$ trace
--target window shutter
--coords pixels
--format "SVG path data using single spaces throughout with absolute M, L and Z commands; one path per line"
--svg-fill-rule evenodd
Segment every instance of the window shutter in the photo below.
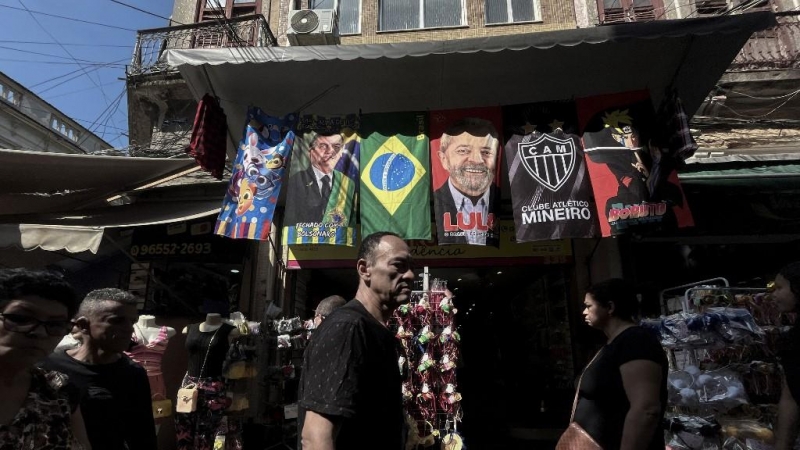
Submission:
M 606 8 L 603 12 L 601 23 L 606 24 L 625 22 L 625 10 L 622 8 Z
M 727 0 L 696 0 L 695 4 L 696 10 L 698 15 L 716 15 L 724 13 L 728 8 L 728 4 Z
M 638 21 L 638 22 L 655 20 L 656 16 L 655 13 L 655 9 L 651 4 L 650 6 L 634 7 L 631 15 L 633 21 Z

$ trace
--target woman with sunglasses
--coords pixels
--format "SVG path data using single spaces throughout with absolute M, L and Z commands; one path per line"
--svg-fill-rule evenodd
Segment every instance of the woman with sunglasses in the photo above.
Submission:
M 35 366 L 51 353 L 64 335 L 70 332 L 73 325 L 70 319 L 76 312 L 78 303 L 71 286 L 55 274 L 18 269 L 0 270 L 0 400 L 0 450 L 36 449 L 43 450 L 86 449 L 90 448 L 79 409 L 72 410 L 71 404 L 77 404 L 64 375 L 41 369 Z

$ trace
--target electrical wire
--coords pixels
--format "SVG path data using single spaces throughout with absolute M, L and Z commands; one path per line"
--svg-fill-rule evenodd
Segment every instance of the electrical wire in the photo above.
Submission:
M 50 82 L 63 78 L 81 71 L 81 69 L 76 69 L 76 70 L 42 81 L 28 87 L 31 89 Z M 91 69 L 92 71 L 97 70 L 104 67 L 104 66 L 108 66 L 120 64 L 129 60 L 130 59 L 126 58 L 120 60 L 104 64 Z M 57 86 L 63 83 L 59 83 Z
M 84 47 L 102 47 L 125 48 L 131 48 L 131 45 L 100 44 L 92 44 L 70 43 L 61 43 L 61 45 L 69 46 Z M 52 42 L 33 41 L 11 40 L 0 40 L 0 43 L 7 44 L 15 44 L 38 45 L 58 45 L 58 43 Z
M 182 23 L 174 20 L 151 12 L 137 7 L 123 2 L 118 0 L 109 0 L 112 2 L 132 9 L 143 13 L 152 16 L 166 20 L 174 23 L 180 25 L 186 25 Z
M 3 46 L 0 45 L 0 49 L 3 49 L 23 53 L 32 55 L 45 56 L 59 59 L 63 59 L 72 60 L 72 58 L 62 56 L 53 54 L 37 52 L 27 50 L 19 49 L 13 47 Z M 98 64 L 97 62 L 81 59 L 77 59 L 75 60 L 92 64 Z
M 56 98 L 59 98 L 83 92 L 95 90 L 97 88 L 93 87 L 89 87 L 89 88 L 77 90 L 75 91 L 71 91 L 53 96 L 49 96 L 47 100 L 49 101 Z M 108 86 L 110 85 L 119 83 L 119 79 L 111 82 L 103 84 L 102 86 Z
M 765 114 L 752 116 L 752 115 L 743 114 L 724 104 L 721 103 L 717 105 L 730 111 L 737 116 L 753 120 L 756 119 L 762 119 L 767 117 L 771 115 L 780 109 L 797 96 L 800 92 L 800 90 L 795 92 L 792 96 L 788 98 L 779 105 L 774 108 Z
M 85 127 L 91 132 L 94 132 L 93 128 L 105 115 L 108 111 L 112 108 L 113 102 L 107 105 L 107 106 L 100 114 L 92 123 L 89 127 Z M 121 93 L 119 94 L 117 98 L 121 98 L 124 93 L 125 93 L 125 89 L 123 88 Z
M 97 131 L 103 126 L 103 130 L 101 136 L 105 137 L 106 130 L 105 128 L 108 124 L 108 122 L 112 119 L 119 109 L 123 99 L 123 95 L 119 96 L 113 111 L 111 111 L 105 120 L 102 125 L 98 125 Z M 124 88 L 123 93 L 124 95 Z
M 82 67 L 85 66 L 119 66 L 119 68 L 123 68 L 126 66 L 123 64 L 113 64 L 98 62 L 65 61 L 47 61 L 27 59 L 0 58 L 0 61 L 7 62 L 32 63 L 46 64 L 55 65 L 78 65 Z
M 29 14 L 34 21 L 54 42 L 59 43 L 59 47 L 68 55 L 74 60 L 78 62 L 76 58 L 71 54 L 67 48 L 60 44 L 59 40 L 54 37 L 47 28 L 42 25 L 36 17 L 27 7 L 22 0 L 17 0 L 20 4 Z M 84 73 L 91 82 L 100 89 L 102 95 L 107 105 L 109 103 L 108 98 L 101 86 L 93 79 L 83 66 L 79 65 L 82 69 Z
M 790 93 L 783 95 L 779 96 L 767 97 L 763 97 L 755 96 L 729 89 L 728 88 L 727 92 L 753 99 L 760 100 L 779 100 L 788 97 L 793 96 L 800 93 L 800 89 Z
M 23 114 L 25 110 L 37 111 L 44 113 L 49 114 L 53 113 L 57 108 L 52 109 L 48 109 L 38 108 L 31 106 L 25 106 L 22 110 Z M 67 116 L 59 111 L 63 115 L 71 120 L 78 122 L 93 123 L 91 120 Z M 108 126 L 110 128 L 118 130 L 127 132 L 128 130 L 127 128 L 123 128 Z M 88 131 L 89 131 L 87 127 L 83 127 Z M 51 97 L 52 99 L 57 97 Z
M 124 87 L 119 96 L 117 96 L 108 109 L 104 119 L 103 120 L 101 116 L 102 123 L 98 121 L 98 122 L 94 127 L 90 128 L 91 131 L 96 133 L 100 129 L 103 124 L 107 124 L 110 119 L 118 110 L 123 98 L 125 93 Z
M 9 5 L 4 5 L 0 4 L 0 8 L 6 8 L 14 10 L 22 11 L 26 11 L 32 14 L 34 14 L 51 17 L 93 25 L 115 29 L 136 32 L 137 30 L 128 28 L 111 25 L 95 22 L 69 17 L 63 16 L 47 13 L 40 11 L 26 9 L 14 7 Z

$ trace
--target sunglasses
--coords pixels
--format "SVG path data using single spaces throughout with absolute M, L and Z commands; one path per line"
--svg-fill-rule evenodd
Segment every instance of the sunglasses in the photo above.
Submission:
M 67 320 L 42 321 L 31 316 L 19 314 L 10 314 L 0 313 L 3 323 L 5 329 L 12 332 L 25 333 L 30 333 L 37 329 L 39 326 L 43 326 L 48 336 L 59 337 L 64 336 L 70 332 L 74 326 L 74 322 Z

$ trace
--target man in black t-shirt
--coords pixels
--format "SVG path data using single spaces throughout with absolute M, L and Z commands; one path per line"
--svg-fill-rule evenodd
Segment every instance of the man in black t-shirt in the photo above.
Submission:
M 70 382 L 81 392 L 80 405 L 92 449 L 107 450 L 153 450 L 157 447 L 149 384 L 146 371 L 123 354 L 130 344 L 134 324 L 138 317 L 135 297 L 129 293 L 118 289 L 99 289 L 89 293 L 80 305 L 76 322 L 81 334 L 81 346 L 74 349 L 56 351 L 42 364 L 45 369 L 58 371 L 68 375 Z
M 403 240 L 393 233 L 380 232 L 368 236 L 362 241 L 356 266 L 360 280 L 355 299 L 334 311 L 315 332 L 306 351 L 300 385 L 298 429 L 303 450 L 353 450 L 366 449 L 401 450 L 403 441 L 403 416 L 401 390 L 402 380 L 398 365 L 397 340 L 386 324 L 397 307 L 409 301 L 414 277 L 409 249 Z

